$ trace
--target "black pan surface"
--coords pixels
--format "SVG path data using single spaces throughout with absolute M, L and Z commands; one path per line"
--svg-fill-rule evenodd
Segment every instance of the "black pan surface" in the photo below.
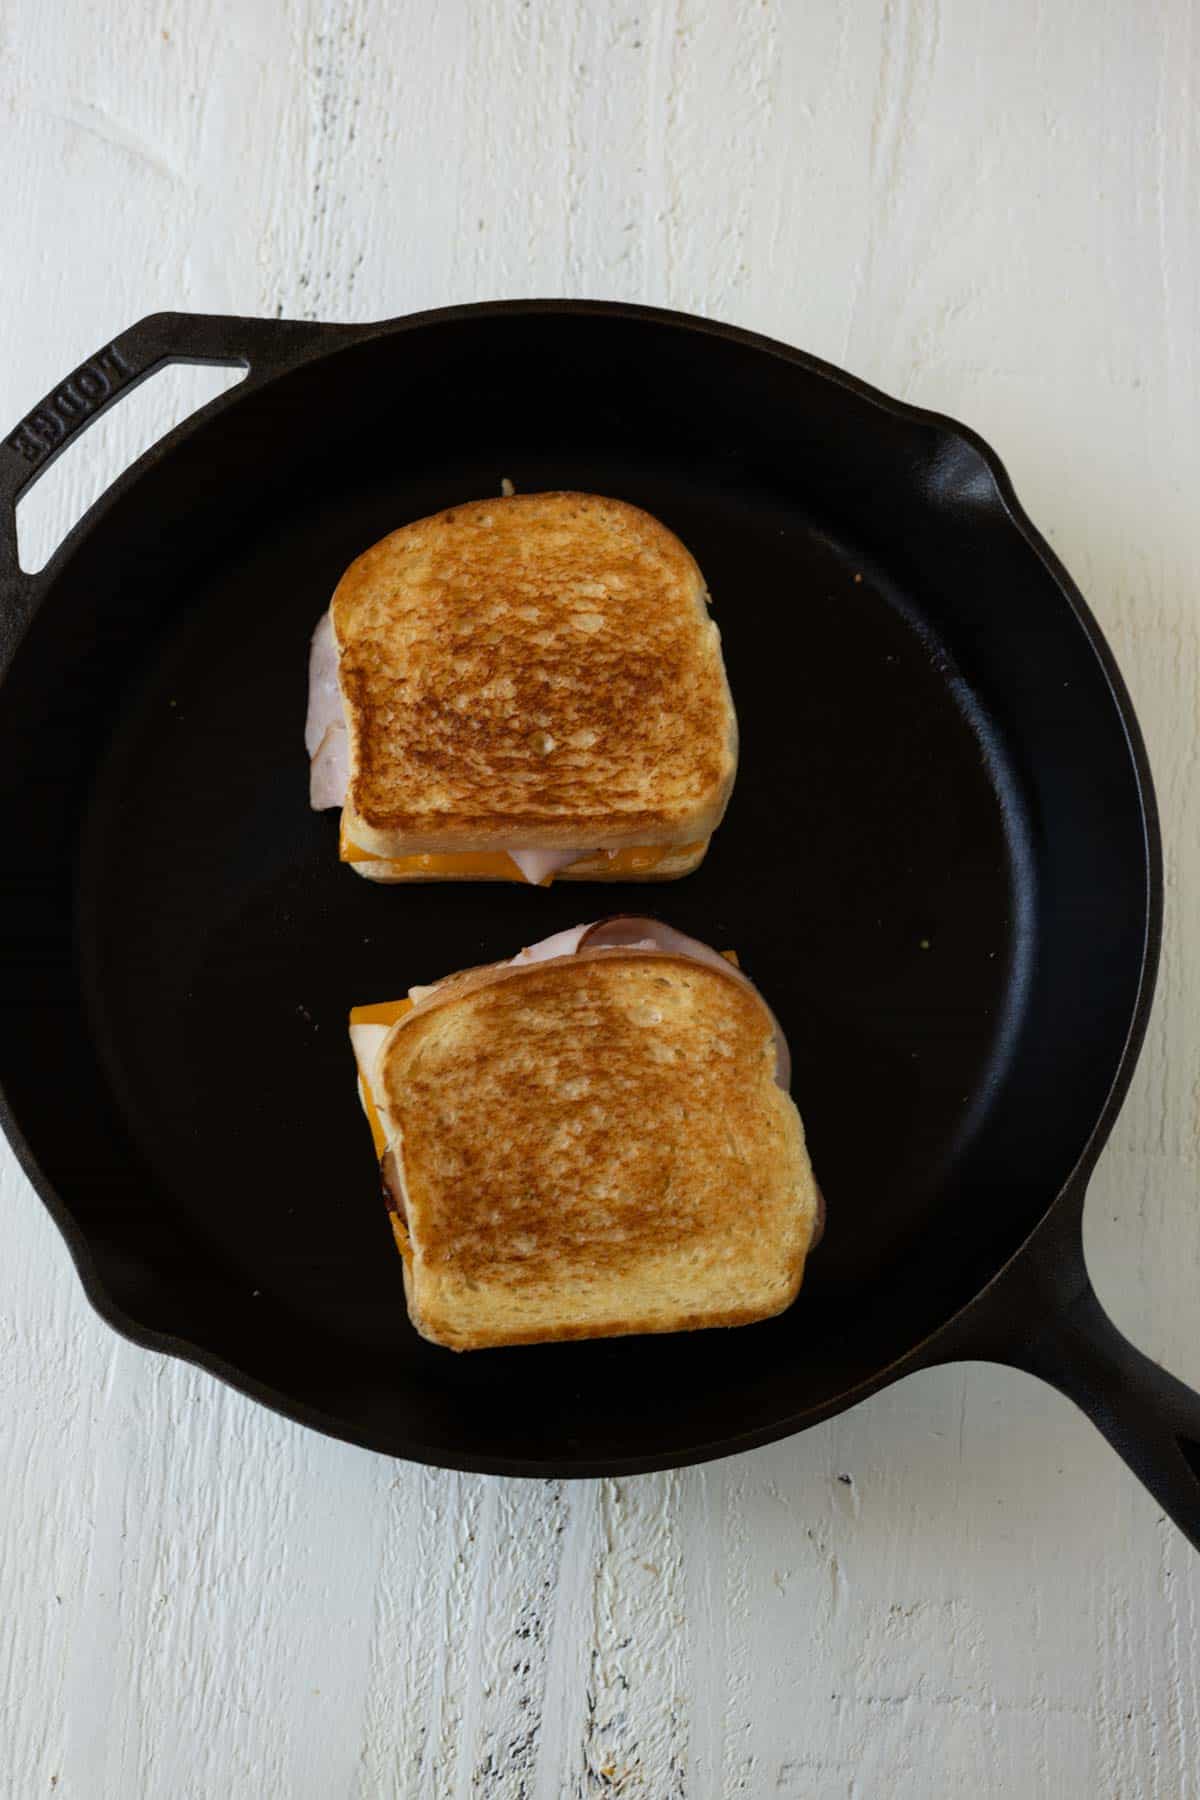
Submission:
M 290 1415 L 378 1450 L 452 1466 L 511 1473 L 590 1473 L 667 1466 L 745 1447 L 813 1422 L 906 1368 L 960 1351 L 961 1312 L 1082 1178 L 1106 1131 L 1142 1030 L 1158 937 L 1158 851 L 1149 781 L 1127 698 L 1084 604 L 1020 511 L 994 454 L 958 425 L 898 404 L 782 346 L 696 320 L 616 306 L 516 303 L 355 329 L 164 316 L 117 340 L 131 379 L 170 357 L 250 361 L 251 377 L 150 453 L 74 534 L 36 584 L 9 568 L 6 589 L 24 624 L 0 698 L 7 1007 L 0 1056 L 10 1131 L 69 1238 L 91 1297 L 122 1331 L 195 1359 Z M 784 1022 L 829 1224 L 798 1304 L 780 1320 L 748 1329 L 456 1356 L 422 1342 L 410 1328 L 345 1034 L 346 1010 L 617 909 L 653 911 L 717 947 L 734 946 Z M 711 587 L 742 731 L 741 771 L 726 821 L 696 876 L 659 886 L 372 886 L 336 862 L 336 817 L 308 811 L 303 733 L 307 639 L 347 561 L 402 522 L 499 489 L 503 476 L 523 491 L 568 486 L 623 497 L 655 512 L 693 548 Z M 40 468 L 18 431 L 2 467 L 13 488 Z

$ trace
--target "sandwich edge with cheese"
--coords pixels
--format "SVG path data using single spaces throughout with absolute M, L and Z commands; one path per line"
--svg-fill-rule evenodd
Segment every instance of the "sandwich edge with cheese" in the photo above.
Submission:
M 808 1158 L 802 1122 L 787 1090 L 791 1072 L 784 1034 L 757 990 L 728 959 L 657 921 L 621 918 L 560 933 L 507 962 L 466 970 L 384 1006 L 356 1007 L 350 1017 L 361 1099 L 374 1139 L 412 1323 L 429 1340 L 458 1350 L 757 1323 L 790 1307 L 823 1222 L 823 1206 Z M 569 1052 L 553 1069 L 560 1093 L 537 1093 L 537 1064 L 504 1089 L 506 1043 L 524 1038 Z M 643 1086 L 618 1133 L 592 1123 L 635 1076 Z M 600 1047 L 578 1053 L 572 1032 L 553 1034 L 573 1007 Z M 657 1058 L 686 1061 L 698 1048 L 697 1073 L 658 1082 Z M 620 1201 L 582 1206 L 580 1195 L 616 1181 Z M 470 1078 L 456 1077 L 452 1041 L 465 1030 Z M 446 1068 L 441 1084 L 428 1073 L 440 1056 Z M 605 1067 L 603 1051 L 610 1038 L 617 1064 Z M 713 1069 L 709 1048 L 734 1062 Z M 406 1066 L 421 1093 L 405 1092 Z M 500 1125 L 487 1127 L 500 1094 Z M 592 1148 L 582 1159 L 571 1134 Z M 689 1106 L 701 1115 L 681 1125 Z
M 376 883 L 439 881 L 674 880 L 698 868 L 728 804 L 737 765 L 737 724 L 705 581 L 691 553 L 658 519 L 626 502 L 588 494 L 550 492 L 467 503 L 402 527 L 361 554 L 343 575 L 311 639 L 308 724 L 311 805 L 342 808 L 339 854 L 359 875 Z

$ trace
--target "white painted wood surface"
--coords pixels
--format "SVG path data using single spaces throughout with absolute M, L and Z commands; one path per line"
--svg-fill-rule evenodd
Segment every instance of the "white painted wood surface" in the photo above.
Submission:
M 239 0 L 9 1 L 0 18 L 0 422 L 11 423 L 73 365 L 143 313 L 167 307 L 361 320 L 469 298 L 558 293 L 637 298 L 728 318 L 786 338 L 983 430 L 1092 602 L 1122 661 L 1151 744 L 1168 846 L 1168 924 L 1162 983 L 1147 1050 L 1088 1207 L 1088 1252 L 1101 1295 L 1134 1338 L 1192 1383 L 1200 1382 L 1200 756 L 1200 387 L 1196 343 L 1200 311 L 1200 18 L 1190 0 L 795 0 Z M 598 1484 L 502 1483 L 406 1467 L 303 1433 L 195 1372 L 119 1343 L 88 1310 L 54 1228 L 5 1150 L 0 1165 L 0 1794 L 93 1800 L 370 1796 L 927 1799 L 931 1796 L 1193 1797 L 1200 1793 L 1199 1562 L 1071 1405 L 1031 1380 L 979 1365 L 912 1380 L 807 1436 L 706 1470 Z M 55 494 L 30 508 L 32 543 L 47 546 L 136 446 L 196 392 L 190 374 L 146 390 L 99 427 Z

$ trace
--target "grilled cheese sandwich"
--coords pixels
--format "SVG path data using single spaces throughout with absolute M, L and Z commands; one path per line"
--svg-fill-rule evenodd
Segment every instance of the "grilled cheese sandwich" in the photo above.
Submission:
M 731 961 L 651 919 L 619 919 L 558 934 L 507 962 L 464 972 L 389 1004 L 355 1008 L 350 1026 L 361 1097 L 381 1168 L 413 1324 L 430 1341 L 460 1349 L 749 1323 L 781 1312 L 794 1300 L 822 1211 L 798 1113 L 787 1092 L 789 1069 L 783 1033 L 758 992 Z
M 342 808 L 339 856 L 363 877 L 379 882 L 447 880 L 658 880 L 675 878 L 698 867 L 727 803 L 736 768 L 736 721 L 703 578 L 690 553 L 666 527 L 634 506 L 592 495 L 552 492 L 471 503 L 404 527 L 360 556 L 343 577 L 311 643 L 307 737 L 312 805 Z

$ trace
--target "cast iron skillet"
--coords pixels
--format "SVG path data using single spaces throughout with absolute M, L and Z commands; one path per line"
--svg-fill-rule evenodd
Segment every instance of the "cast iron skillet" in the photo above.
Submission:
M 1149 772 L 1127 693 L 1087 606 L 1020 508 L 996 456 L 974 435 L 779 344 L 699 319 L 614 304 L 521 302 L 441 311 L 364 328 L 162 314 L 140 322 L 63 383 L 0 447 L 0 570 L 6 674 L 0 694 L 0 935 L 7 951 L 0 1065 L 7 1132 L 66 1238 L 92 1303 L 133 1340 L 194 1360 L 276 1409 L 332 1435 L 428 1463 L 508 1474 L 591 1475 L 678 1466 L 801 1430 L 913 1369 L 968 1356 L 1033 1370 L 1078 1400 L 1193 1541 L 1200 1541 L 1200 1400 L 1122 1339 L 1100 1310 L 1084 1269 L 1079 1228 L 1086 1183 L 1125 1090 L 1146 1023 L 1160 935 L 1160 852 Z M 779 1320 L 745 1330 L 453 1356 L 411 1331 L 346 1043 L 345 1012 L 599 913 L 651 909 L 706 941 L 736 948 L 785 1024 L 830 1224 L 798 1305 Z M 309 813 L 302 737 L 307 639 L 340 571 L 358 551 L 401 522 L 498 488 L 506 475 L 522 490 L 567 486 L 625 497 L 660 515 L 695 551 L 715 597 L 744 746 L 730 814 L 699 874 L 661 888 L 373 887 L 336 863 L 334 816 Z M 36 578 L 17 567 L 13 503 L 76 430 L 136 381 L 170 360 L 246 365 L 247 380 L 187 422 L 117 482 Z

